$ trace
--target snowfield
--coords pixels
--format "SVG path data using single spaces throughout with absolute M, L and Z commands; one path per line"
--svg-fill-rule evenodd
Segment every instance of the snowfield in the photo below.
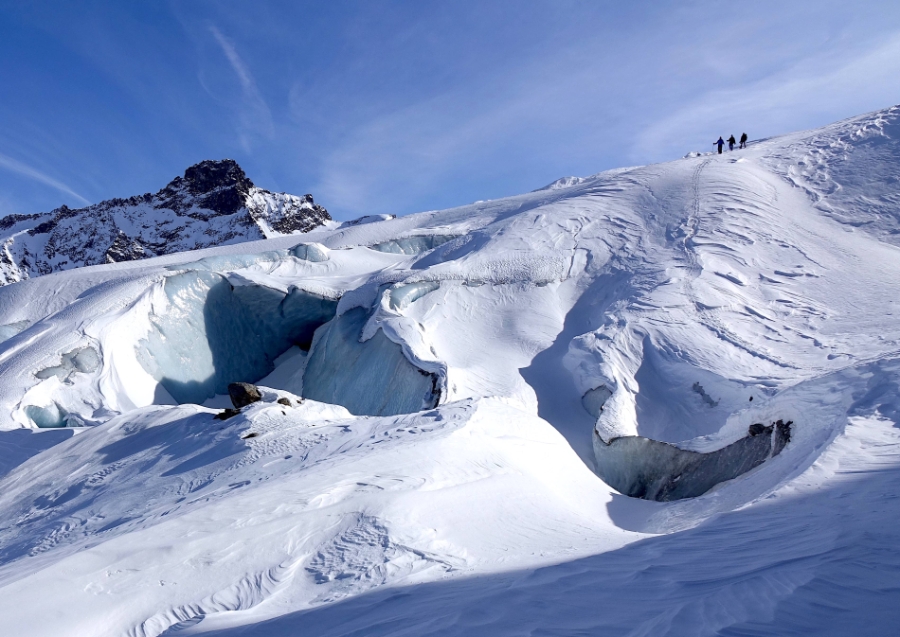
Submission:
M 303 234 L 47 274 L 0 288 L 0 611 L 4 634 L 38 636 L 287 635 L 889 635 L 900 621 L 900 320 L 900 106 L 821 128 L 754 143 L 745 150 L 560 180 L 536 192 L 449 210 L 323 226 Z M 224 419 L 229 382 L 257 382 L 263 399 Z M 638 467 L 636 498 L 607 485 Z M 732 450 L 755 444 L 760 460 L 739 470 Z

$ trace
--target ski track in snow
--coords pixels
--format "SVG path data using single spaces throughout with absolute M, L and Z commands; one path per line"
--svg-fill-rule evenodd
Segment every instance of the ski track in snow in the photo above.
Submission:
M 0 288 L 0 578 L 0 616 L 9 635 L 48 635 L 442 635 L 885 635 L 900 625 L 900 561 L 895 557 L 900 513 L 900 326 L 894 313 L 900 290 L 899 106 L 820 129 L 758 142 L 745 150 L 562 180 L 534 193 L 447 210 L 326 228 L 295 236 L 50 274 Z M 715 450 L 744 436 L 750 423 L 793 419 L 792 439 L 780 455 L 699 497 L 665 503 L 625 498 L 593 474 L 592 436 L 642 435 L 700 451 Z M 139 351 L 157 329 L 156 351 L 170 343 L 198 384 L 250 354 L 274 315 L 288 321 L 290 293 L 326 300 L 336 317 L 317 330 L 308 355 L 293 348 L 262 381 L 264 398 L 226 421 L 212 418 L 228 398 L 213 397 L 204 405 L 173 405 L 164 361 L 151 371 Z M 330 376 L 315 389 L 383 410 L 363 416 L 307 396 L 306 367 Z M 216 306 L 166 282 L 209 271 L 223 275 Z M 429 385 L 438 404 L 410 414 L 391 412 L 415 383 Z M 88 346 L 100 355 L 98 369 L 65 368 L 65 356 Z M 71 428 L 35 430 L 35 414 L 64 418 Z M 591 414 L 581 397 L 603 387 L 603 410 Z M 259 312 L 250 320 L 221 315 L 240 303 Z M 166 332 L 165 315 L 183 311 L 179 329 Z M 340 375 L 358 361 L 361 378 Z M 211 336 L 214 324 L 234 331 Z

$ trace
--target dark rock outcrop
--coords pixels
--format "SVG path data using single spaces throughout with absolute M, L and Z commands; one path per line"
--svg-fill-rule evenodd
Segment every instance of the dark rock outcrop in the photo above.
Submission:
M 255 402 L 261 401 L 262 397 L 257 386 L 250 383 L 239 382 L 229 384 L 228 389 L 229 396 L 235 408 L 240 409 Z

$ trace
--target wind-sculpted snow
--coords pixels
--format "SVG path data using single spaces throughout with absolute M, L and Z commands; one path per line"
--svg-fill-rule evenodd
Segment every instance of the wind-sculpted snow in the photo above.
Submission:
M 789 180 L 806 191 L 817 208 L 842 224 L 868 232 L 896 245 L 900 242 L 900 192 L 897 187 L 900 172 L 900 105 L 874 114 L 854 118 L 814 131 L 786 136 L 781 148 L 765 159 L 766 163 Z
M 448 210 L 319 226 L 302 238 L 288 237 L 48 274 L 0 288 L 0 510 L 0 611 L 4 633 L 33 636 L 288 635 L 467 635 L 577 634 L 716 635 L 886 635 L 900 623 L 897 599 L 900 441 L 900 255 L 896 239 L 897 107 L 811 131 L 765 140 L 729 154 L 691 153 L 678 161 L 561 180 L 548 189 Z M 228 382 L 256 382 L 261 400 L 223 414 Z M 197 188 L 226 208 L 238 201 L 199 174 Z M 191 190 L 182 182 L 165 200 L 186 203 Z M 40 220 L 22 217 L 8 222 L 21 229 Z

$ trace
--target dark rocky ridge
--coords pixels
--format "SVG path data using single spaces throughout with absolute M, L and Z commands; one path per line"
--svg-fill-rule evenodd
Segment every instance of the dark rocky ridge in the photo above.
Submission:
M 308 193 L 301 197 L 284 193 L 275 193 L 256 187 L 233 159 L 203 161 L 190 167 L 155 194 L 147 193 L 127 198 L 114 198 L 84 208 L 72 209 L 64 205 L 48 213 L 8 216 L 0 219 L 0 285 L 57 271 L 97 264 L 135 260 L 172 253 L 310 231 L 332 218 Z
M 218 161 L 204 161 L 188 168 L 183 177 L 177 177 L 155 195 L 163 201 L 155 207 L 163 207 L 175 210 L 188 208 L 192 205 L 224 215 L 234 214 L 241 208 L 254 185 L 234 160 L 227 159 Z

